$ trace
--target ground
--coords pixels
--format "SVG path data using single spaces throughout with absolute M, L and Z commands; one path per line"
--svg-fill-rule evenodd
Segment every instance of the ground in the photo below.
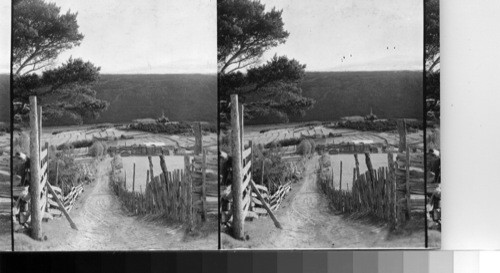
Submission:
M 139 131 L 127 131 L 118 129 L 114 127 L 100 128 L 95 128 L 97 125 L 84 125 L 80 126 L 50 127 L 43 127 L 42 142 L 47 142 L 51 145 L 57 146 L 66 143 L 71 143 L 76 141 L 91 140 L 94 138 L 108 138 L 107 144 L 110 146 L 124 146 L 143 145 L 147 142 L 161 142 L 169 146 L 176 146 L 180 148 L 187 148 L 193 146 L 195 141 L 193 136 L 159 134 Z M 216 143 L 216 134 L 211 133 L 203 136 L 203 145 L 208 149 L 213 150 L 217 150 Z M 132 139 L 122 139 L 121 136 Z
M 306 137 L 315 137 L 316 144 L 327 144 L 358 141 L 370 141 L 374 143 L 385 143 L 391 145 L 398 146 L 399 136 L 396 131 L 390 132 L 372 132 L 368 131 L 364 132 L 350 129 L 336 128 L 328 128 L 323 125 L 319 124 L 308 126 L 303 123 L 295 123 L 293 124 L 279 124 L 252 126 L 245 126 L 245 130 L 244 134 L 245 140 L 252 140 L 254 144 L 266 144 L 274 141 L 278 141 L 288 139 Z M 416 132 L 410 133 L 407 136 L 409 145 L 423 143 L 423 131 L 420 130 Z M 337 136 L 333 137 L 329 137 L 330 133 Z
M 423 248 L 425 244 L 425 234 L 424 230 L 399 235 L 391 233 L 386 225 L 373 223 L 368 221 L 349 219 L 341 215 L 337 215 L 330 207 L 326 196 L 320 192 L 317 187 L 315 171 L 317 167 L 318 157 L 313 157 L 306 165 L 306 170 L 303 180 L 293 185 L 293 189 L 289 194 L 276 214 L 277 219 L 282 224 L 283 229 L 277 229 L 269 217 L 262 217 L 252 222 L 245 222 L 245 230 L 249 237 L 247 241 L 236 240 L 226 234 L 221 234 L 221 243 L 223 248 L 261 248 L 278 249 L 301 248 Z
M 20 251 L 45 250 L 53 251 L 98 250 L 158 250 L 181 249 L 217 249 L 217 219 L 212 219 L 192 233 L 186 233 L 186 228 L 180 223 L 170 223 L 149 217 L 140 218 L 129 214 L 123 208 L 115 194 L 111 190 L 108 183 L 109 158 L 98 165 L 98 179 L 91 185 L 87 186 L 86 190 L 70 214 L 79 230 L 72 230 L 64 217 L 52 220 L 47 223 L 43 223 L 44 234 L 48 239 L 42 242 L 34 241 L 24 233 L 16 233 L 14 237 L 15 241 L 15 250 Z

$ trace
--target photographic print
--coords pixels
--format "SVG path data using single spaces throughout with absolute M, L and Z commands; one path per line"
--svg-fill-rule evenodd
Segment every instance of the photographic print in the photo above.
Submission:
M 217 192 L 217 86 L 215 54 L 216 48 L 216 2 L 198 0 L 146 1 L 106 1 L 13 0 L 13 39 L 12 58 L 14 123 L 14 242 L 16 251 L 123 250 L 217 249 L 218 241 Z
M 372 248 L 426 248 L 426 178 L 424 163 L 424 1 L 358 1 L 218 0 L 217 5 L 219 120 L 219 136 L 221 187 L 221 245 L 223 249 Z

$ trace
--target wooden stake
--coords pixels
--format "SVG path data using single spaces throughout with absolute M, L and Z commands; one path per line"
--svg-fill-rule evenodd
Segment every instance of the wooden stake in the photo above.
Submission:
M 266 210 L 270 216 L 274 223 L 277 228 L 282 229 L 282 227 L 281 225 L 271 210 L 269 206 L 264 199 L 258 190 L 252 178 L 250 181 L 250 183 L 251 187 L 256 194 L 259 199 Z M 251 194 L 251 192 L 248 193 Z M 233 221 L 234 223 L 234 220 Z
M 244 237 L 244 224 L 243 205 L 242 200 L 243 194 L 242 181 L 243 183 L 242 162 L 242 151 L 241 146 L 242 138 L 240 127 L 240 122 L 238 100 L 238 95 L 231 95 L 231 108 L 232 146 L 233 155 L 232 159 L 233 175 L 232 187 L 233 201 L 232 207 L 233 213 L 233 218 L 232 225 L 234 238 L 241 239 Z
M 202 201 L 202 221 L 206 221 L 206 153 L 207 152 L 203 151 L 202 158 Z
M 168 169 L 167 169 L 165 160 L 164 155 L 160 155 L 160 166 L 162 170 L 163 174 L 165 178 L 167 192 L 168 194 L 169 190 Z
M 197 155 L 201 154 L 203 150 L 202 135 L 202 131 L 201 122 L 198 122 L 195 126 L 194 133 L 195 131 L 195 152 L 194 150 L 195 155 Z
M 149 172 L 150 170 L 151 181 L 152 181 L 154 177 L 153 166 L 152 157 L 150 156 L 148 156 L 149 164 Z
M 369 153 L 365 153 L 365 161 L 369 174 L 369 179 L 373 184 L 374 176 L 374 172 L 373 167 L 371 161 L 370 155 Z
M 42 229 L 41 225 L 42 221 L 42 215 L 40 199 L 41 190 L 39 181 L 41 176 L 40 172 L 41 166 L 40 168 L 39 126 L 37 110 L 38 110 L 36 96 L 29 96 L 30 106 L 30 110 L 29 114 L 30 122 L 30 158 L 31 162 L 30 167 L 30 172 L 31 176 L 30 181 L 31 209 L 31 237 L 36 240 L 41 240 L 42 236 Z
M 71 218 L 68 213 L 63 204 L 59 199 L 56 194 L 49 182 L 48 180 L 46 183 L 47 188 L 54 197 L 60 209 L 63 213 L 73 229 L 78 230 L 77 226 L 76 225 Z
M 340 181 L 339 179 L 340 187 L 340 191 L 342 191 L 342 161 L 340 161 Z
M 136 169 L 136 165 L 134 162 L 133 167 L 133 175 L 132 192 L 135 192 L 135 179 Z
M 406 147 L 406 184 L 406 199 L 407 209 L 406 216 L 407 220 L 410 220 L 411 218 L 411 203 L 410 184 L 410 152 L 408 147 Z

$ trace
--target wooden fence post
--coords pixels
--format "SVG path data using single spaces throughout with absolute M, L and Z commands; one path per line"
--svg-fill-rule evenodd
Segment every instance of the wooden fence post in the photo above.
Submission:
M 242 103 L 239 108 L 240 113 L 239 114 L 239 121 L 240 137 L 241 141 L 240 143 L 240 147 L 241 155 L 243 154 L 244 148 L 244 107 Z M 243 157 L 242 159 L 242 165 L 243 163 Z
M 370 155 L 369 153 L 365 153 L 365 161 L 369 174 L 369 178 L 372 183 L 373 183 L 374 177 L 374 172 L 373 167 L 371 161 Z
M 42 221 L 42 215 L 40 199 L 41 190 L 40 185 L 40 170 L 41 172 L 40 159 L 39 126 L 37 110 L 38 110 L 36 96 L 29 96 L 30 106 L 30 110 L 29 114 L 30 122 L 30 158 L 31 162 L 30 167 L 30 172 L 31 176 L 30 181 L 31 209 L 31 237 L 36 240 L 41 240 L 42 236 L 42 229 L 41 225 Z
M 233 236 L 238 239 L 242 239 L 244 236 L 244 216 L 242 199 L 243 193 L 242 184 L 243 180 L 242 165 L 242 152 L 241 148 L 242 144 L 240 125 L 239 108 L 237 95 L 231 95 L 231 108 L 232 146 L 233 158 L 232 156 L 233 177 L 232 186 L 233 202 L 232 206 L 233 214 L 233 221 L 232 225 L 233 231 Z
M 410 152 L 408 146 L 406 148 L 406 180 L 405 184 L 406 188 L 406 203 L 407 207 L 406 216 L 407 220 L 410 220 L 411 218 L 411 203 L 410 184 Z
M 342 161 L 340 161 L 340 178 L 339 182 L 340 184 L 339 188 L 341 192 L 342 190 Z
M 357 154 L 354 154 L 355 161 L 356 171 L 356 175 L 358 179 L 360 176 L 359 163 Z
M 397 121 L 398 132 L 400 137 L 399 142 L 399 153 L 406 153 L 406 163 L 405 161 L 406 169 L 406 176 L 405 187 L 406 191 L 405 195 L 406 201 L 406 211 L 405 215 L 407 220 L 411 219 L 411 199 L 410 188 L 409 181 L 410 183 L 409 170 L 410 164 L 409 149 L 407 139 L 406 122 L 403 118 Z
M 202 155 L 202 195 L 201 199 L 202 203 L 202 221 L 206 221 L 206 164 L 206 151 L 203 150 Z
M 406 133 L 407 135 L 406 128 L 406 123 L 404 119 L 401 119 L 397 120 L 397 125 L 399 136 L 399 152 L 402 153 L 406 150 L 407 143 L 406 140 Z
M 201 154 L 203 150 L 202 135 L 202 131 L 201 122 L 199 122 L 193 126 L 195 126 L 194 133 L 195 131 L 195 146 L 194 153 L 197 155 Z
M 185 176 L 185 180 L 186 186 L 185 184 L 187 198 L 186 199 L 187 206 L 188 228 L 191 231 L 193 228 L 193 210 L 192 189 L 192 180 L 190 164 L 189 156 L 184 156 L 184 164 Z
M 135 179 L 136 169 L 136 165 L 134 162 L 133 167 L 133 175 L 132 188 L 132 192 L 135 192 Z
M 149 168 L 151 180 L 153 180 L 154 176 L 153 166 L 152 157 L 153 156 L 148 156 L 149 164 Z

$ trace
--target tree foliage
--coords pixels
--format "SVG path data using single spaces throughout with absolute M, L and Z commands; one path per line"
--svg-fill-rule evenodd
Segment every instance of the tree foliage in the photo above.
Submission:
M 274 116 L 283 121 L 288 121 L 288 115 L 303 115 L 307 109 L 311 108 L 314 102 L 312 99 L 303 97 L 300 84 L 305 74 L 305 65 L 301 64 L 296 60 L 281 56 L 275 56 L 264 64 L 258 65 L 263 53 L 269 49 L 285 42 L 289 34 L 284 28 L 284 24 L 282 20 L 282 12 L 274 8 L 269 11 L 265 11 L 265 6 L 258 1 L 246 0 L 219 0 L 217 5 L 218 17 L 218 83 L 220 99 L 220 108 L 222 115 L 222 122 L 226 121 L 229 110 L 230 94 L 238 94 L 240 101 L 245 104 L 245 116 L 250 119 L 260 116 Z
M 77 13 L 72 13 L 69 11 L 65 14 L 60 14 L 60 8 L 53 3 L 46 3 L 41 0 L 17 0 L 13 6 L 14 10 L 13 17 L 13 47 L 12 51 L 13 61 L 13 71 L 15 75 L 22 75 L 39 70 L 51 64 L 62 51 L 79 45 L 84 36 L 78 32 Z
M 43 107 L 44 118 L 61 119 L 75 123 L 82 123 L 84 118 L 97 118 L 101 112 L 107 108 L 108 103 L 96 98 L 96 92 L 92 87 L 99 79 L 100 68 L 89 62 L 85 62 L 80 59 L 70 59 L 65 63 L 57 67 L 51 68 L 59 54 L 63 51 L 79 45 L 84 36 L 78 32 L 78 25 L 76 20 L 77 14 L 69 11 L 65 14 L 60 14 L 60 8 L 52 3 L 47 3 L 42 0 L 18 0 L 13 3 L 13 67 L 14 81 L 13 85 L 14 93 L 13 99 L 16 120 L 21 120 L 29 112 L 29 96 L 37 96 L 39 105 Z

